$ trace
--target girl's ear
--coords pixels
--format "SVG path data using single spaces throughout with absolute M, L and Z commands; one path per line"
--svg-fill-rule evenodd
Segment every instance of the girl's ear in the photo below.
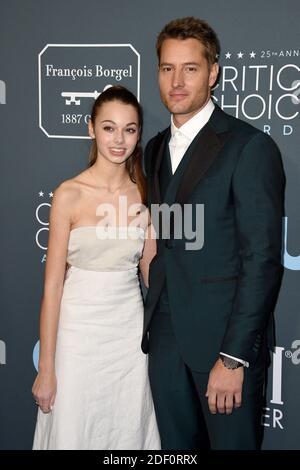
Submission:
M 89 135 L 93 140 L 95 137 L 93 125 L 91 120 L 89 120 L 88 125 L 88 129 Z

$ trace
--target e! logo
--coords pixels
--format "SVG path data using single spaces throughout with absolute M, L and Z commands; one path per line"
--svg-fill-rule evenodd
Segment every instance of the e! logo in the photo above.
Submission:
M 6 363 L 6 346 L 4 341 L 0 340 L 0 365 L 5 365 Z
M 6 85 L 4 81 L 0 80 L 0 104 L 6 104 Z

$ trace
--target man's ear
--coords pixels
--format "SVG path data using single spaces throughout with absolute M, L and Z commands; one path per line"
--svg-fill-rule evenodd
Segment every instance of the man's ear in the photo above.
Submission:
M 209 86 L 212 88 L 214 85 L 218 77 L 219 71 L 219 65 L 216 61 L 215 63 L 211 65 L 209 79 Z
M 95 137 L 93 125 L 90 119 L 88 123 L 88 129 L 89 135 L 93 140 Z

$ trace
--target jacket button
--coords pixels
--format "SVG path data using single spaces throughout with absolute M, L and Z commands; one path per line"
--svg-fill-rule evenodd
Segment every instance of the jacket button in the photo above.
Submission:
M 167 239 L 165 242 L 165 244 L 166 248 L 171 249 L 175 246 L 174 240 L 172 239 Z

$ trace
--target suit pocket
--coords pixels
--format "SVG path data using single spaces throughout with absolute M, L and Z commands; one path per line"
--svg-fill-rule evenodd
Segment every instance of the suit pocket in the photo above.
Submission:
M 239 276 L 237 275 L 233 276 L 229 276 L 217 277 L 204 277 L 200 279 L 200 282 L 205 284 L 210 283 L 216 283 L 221 282 L 219 283 L 226 282 L 230 282 L 238 280 Z

